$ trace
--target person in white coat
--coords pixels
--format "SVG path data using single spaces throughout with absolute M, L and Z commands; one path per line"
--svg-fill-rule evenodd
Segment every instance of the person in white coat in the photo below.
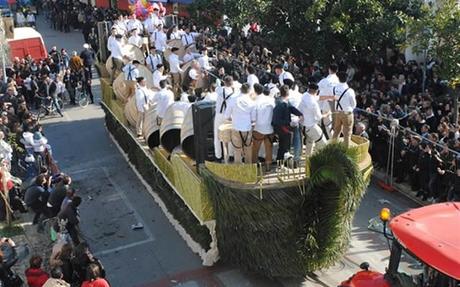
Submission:
M 136 80 L 137 82 L 135 94 L 135 99 L 137 112 L 136 131 L 138 137 L 142 137 L 142 132 L 145 112 L 147 112 L 151 105 L 153 100 L 153 96 L 152 92 L 148 89 L 146 85 L 146 81 L 144 77 L 138 77 Z
M 234 149 L 234 163 L 238 164 L 243 162 L 243 157 L 245 163 L 252 163 L 252 126 L 256 119 L 256 108 L 254 100 L 251 97 L 249 91 L 249 85 L 246 83 L 241 86 L 241 95 L 237 97 L 232 97 L 229 101 L 227 108 L 224 115 L 225 119 L 232 121 L 231 142 Z
M 302 98 L 298 109 L 303 115 L 303 120 L 301 123 L 304 128 L 305 141 L 306 147 L 306 155 L 307 157 L 312 155 L 313 151 L 318 149 L 327 144 L 327 142 L 322 130 L 319 125 L 322 118 L 328 114 L 322 114 L 319 104 L 318 89 L 318 85 L 314 83 L 310 83 L 308 89 L 308 91 L 302 95 Z

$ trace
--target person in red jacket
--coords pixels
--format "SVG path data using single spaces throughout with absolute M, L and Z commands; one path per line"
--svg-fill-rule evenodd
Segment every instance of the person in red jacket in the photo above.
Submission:
M 37 255 L 35 255 L 31 257 L 30 262 L 30 266 L 25 272 L 26 277 L 27 281 L 29 287 L 42 287 L 45 283 L 48 280 L 49 276 L 46 272 L 41 269 L 42 261 L 43 261 L 41 257 Z
M 101 275 L 101 271 L 99 265 L 94 263 L 90 263 L 87 269 L 87 280 L 82 283 L 81 287 L 110 287 L 110 285 L 106 279 L 102 278 Z

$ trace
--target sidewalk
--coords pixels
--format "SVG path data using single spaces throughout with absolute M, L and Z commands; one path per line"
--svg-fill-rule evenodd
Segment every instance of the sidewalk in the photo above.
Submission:
M 394 192 L 397 192 L 401 194 L 416 203 L 421 206 L 425 206 L 431 204 L 429 201 L 424 201 L 420 198 L 416 196 L 417 192 L 412 190 L 408 183 L 405 182 L 401 183 L 397 183 L 393 179 L 393 184 Z M 386 176 L 385 172 L 383 170 L 375 169 L 374 168 L 373 175 L 374 179 L 379 182 L 385 182 Z
M 29 260 L 32 255 L 40 255 L 43 259 L 43 267 L 46 272 L 47 270 L 53 244 L 50 238 L 49 228 L 50 228 L 49 224 L 45 224 L 45 230 L 41 233 L 37 232 L 37 226 L 32 224 L 33 212 L 30 211 L 25 214 L 15 214 L 20 216 L 20 219 L 13 222 L 13 226 L 19 226 L 23 228 L 23 232 L 10 237 L 16 243 L 16 250 L 18 257 L 18 262 L 11 268 L 25 281 L 25 271 L 29 266 Z M 0 237 L 5 235 L 0 233 Z M 1 226 L 5 226 L 4 222 Z M 28 286 L 26 282 L 24 286 Z

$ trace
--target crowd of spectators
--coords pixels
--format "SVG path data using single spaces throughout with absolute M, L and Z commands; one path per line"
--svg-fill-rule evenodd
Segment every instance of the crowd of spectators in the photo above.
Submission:
M 389 144 L 392 135 L 396 138 L 393 170 L 397 182 L 407 182 L 422 200 L 436 201 L 455 200 L 460 198 L 460 189 L 456 162 L 457 154 L 460 150 L 460 134 L 457 125 L 454 121 L 453 98 L 444 80 L 440 78 L 437 71 L 439 66 L 435 59 L 428 58 L 425 62 L 406 61 L 403 53 L 396 49 L 387 51 L 382 57 L 373 60 L 349 56 L 334 60 L 341 71 L 348 73 L 348 84 L 356 91 L 357 108 L 355 112 L 355 133 L 369 138 L 371 142 L 371 153 L 376 167 L 385 170 L 388 162 Z M 298 90 L 303 91 L 312 82 L 316 83 L 326 76 L 329 63 L 321 63 L 304 54 L 291 51 L 289 48 L 271 47 L 260 34 L 257 25 L 249 25 L 243 29 L 232 28 L 224 24 L 214 27 L 200 27 L 186 19 L 180 18 L 177 27 L 168 27 L 168 39 L 172 38 L 176 31 L 194 33 L 201 36 L 196 40 L 197 52 L 207 48 L 209 58 L 212 59 L 213 68 L 209 70 L 210 79 L 220 85 L 224 76 L 231 75 L 236 82 L 245 83 L 248 79 L 248 69 L 254 71 L 260 83 L 271 89 L 279 80 L 275 70 L 275 65 L 282 64 L 284 70 L 293 74 Z M 84 14 L 92 19 L 85 22 L 92 27 L 84 28 L 82 33 L 93 32 L 97 21 L 112 21 L 115 25 L 132 19 L 128 13 L 114 10 L 95 9 L 90 13 Z M 393 119 L 399 119 L 399 125 L 392 134 L 390 125 Z M 208 90 L 194 95 L 197 99 L 204 98 L 206 94 L 214 91 Z M 211 89 L 215 89 L 217 85 L 210 85 Z
M 100 261 L 93 256 L 79 229 L 80 218 L 78 209 L 81 199 L 73 186 L 71 177 L 61 172 L 53 159 L 51 145 L 45 136 L 45 132 L 40 122 L 36 112 L 47 100 L 54 104 L 58 98 L 70 97 L 70 104 L 75 104 L 75 92 L 78 87 L 86 90 L 92 98 L 91 85 L 91 67 L 95 59 L 94 52 L 86 45 L 80 53 L 74 52 L 70 56 L 64 49 L 50 48 L 48 59 L 36 60 L 29 56 L 23 59 L 12 59 L 12 65 L 6 69 L 7 81 L 0 84 L 0 142 L 1 178 L 6 180 L 0 188 L 4 195 L 9 197 L 9 204 L 5 205 L 5 201 L 1 200 L 0 220 L 6 220 L 8 216 L 13 220 L 21 216 L 20 213 L 34 213 L 32 224 L 37 225 L 38 232 L 45 232 L 45 226 L 49 225 L 57 240 L 54 246 L 49 260 L 44 260 L 42 256 L 35 255 L 30 258 L 30 265 L 24 274 L 28 286 L 44 286 L 48 287 L 59 286 L 109 286 L 105 278 L 105 272 Z M 0 283 L 4 286 L 21 286 L 21 278 L 10 269 L 17 262 L 16 258 L 0 265 Z M 45 11 L 57 11 L 57 7 L 44 2 Z M 16 13 L 22 13 L 31 10 L 27 7 L 20 7 Z M 6 242 L 14 248 L 14 242 L 10 239 Z M 0 251 L 0 262 L 6 262 L 2 259 L 4 254 Z M 56 111 L 63 116 L 58 106 Z

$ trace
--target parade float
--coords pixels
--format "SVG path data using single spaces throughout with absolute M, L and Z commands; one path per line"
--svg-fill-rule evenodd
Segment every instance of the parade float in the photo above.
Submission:
M 111 85 L 109 70 L 102 63 L 98 67 L 101 75 L 102 101 L 107 128 L 130 162 L 153 191 L 153 196 L 178 231 L 191 248 L 201 256 L 204 265 L 210 266 L 220 260 L 269 277 L 297 277 L 330 266 L 340 259 L 348 247 L 352 220 L 366 189 L 372 170 L 371 158 L 368 152 L 369 142 L 364 138 L 353 136 L 352 145 L 348 150 L 342 144 L 330 144 L 309 158 L 304 159 L 301 168 L 287 168 L 280 162 L 274 171 L 266 173 L 260 164 L 228 164 L 207 160 L 198 160 L 197 154 L 206 152 L 207 147 L 200 145 L 201 129 L 213 122 L 211 112 L 205 120 L 196 121 L 200 108 L 212 108 L 212 104 L 200 102 L 187 105 L 177 102 L 171 105 L 159 126 L 154 106 L 146 113 L 143 131 L 144 139 L 139 139 L 134 130 L 137 117 L 134 97 L 128 95 L 120 74 Z M 139 70 L 142 76 L 149 77 L 150 72 L 144 67 Z M 131 51 L 138 48 L 127 46 L 133 56 L 139 53 Z M 202 122 L 203 126 L 194 126 L 194 122 Z M 206 137 L 212 137 L 207 130 Z M 171 45 L 181 45 L 180 41 Z

